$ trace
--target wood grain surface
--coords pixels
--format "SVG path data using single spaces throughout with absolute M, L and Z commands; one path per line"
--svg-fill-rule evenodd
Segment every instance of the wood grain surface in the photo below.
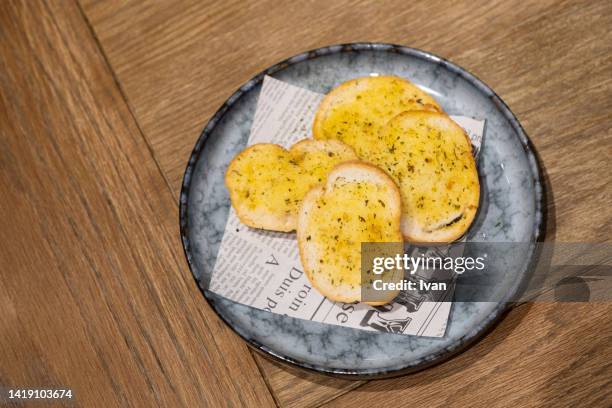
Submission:
M 221 400 L 231 405 L 275 405 L 252 357 L 238 337 L 230 333 L 207 306 L 188 271 L 176 232 L 177 206 L 147 146 L 77 5 L 69 2 L 31 2 L 13 5 L 2 1 L 0 19 L 1 141 L 0 258 L 2 262 L 0 337 L 0 383 L 4 387 L 45 387 L 72 388 L 79 406 L 217 406 Z
M 612 304 L 527 303 L 512 310 L 502 322 L 474 346 L 456 358 L 420 373 L 395 379 L 361 382 L 335 379 L 280 365 L 250 351 L 212 312 L 193 283 L 179 244 L 176 200 L 188 155 L 207 120 L 235 89 L 265 67 L 307 49 L 341 42 L 382 41 L 417 47 L 441 55 L 471 71 L 496 90 L 516 114 L 535 145 L 545 172 L 548 202 L 547 241 L 609 242 L 612 229 L 612 74 L 612 4 L 608 1 L 367 2 L 329 1 L 290 2 L 264 1 L 75 1 L 0 2 L 0 184 L 3 195 L 0 205 L 0 385 L 73 387 L 78 406 L 154 405 L 261 406 L 406 406 L 610 406 L 612 402 Z

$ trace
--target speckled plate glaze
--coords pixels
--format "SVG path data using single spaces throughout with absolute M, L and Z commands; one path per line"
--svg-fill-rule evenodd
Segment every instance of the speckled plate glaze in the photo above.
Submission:
M 421 369 L 448 358 L 470 344 L 499 319 L 508 306 L 508 302 L 457 302 L 453 304 L 446 335 L 441 339 L 368 332 L 296 319 L 261 311 L 224 299 L 207 290 L 230 207 L 229 195 L 222 181 L 229 160 L 245 147 L 264 75 L 270 75 L 280 80 L 324 94 L 345 80 L 374 73 L 399 75 L 408 78 L 432 94 L 447 113 L 486 119 L 485 137 L 479 162 L 482 196 L 478 217 L 469 232 L 469 240 L 489 242 L 536 242 L 542 232 L 542 192 L 538 165 L 527 136 L 508 107 L 488 86 L 463 69 L 441 58 L 419 50 L 388 44 L 361 43 L 325 47 L 295 56 L 273 66 L 256 76 L 234 93 L 209 121 L 195 145 L 185 172 L 180 199 L 180 229 L 186 256 L 195 280 L 210 304 L 223 320 L 254 348 L 276 358 L 304 368 L 351 378 L 370 378 L 397 375 Z M 495 267 L 487 269 L 488 277 L 500 282 L 499 288 L 510 298 L 517 292 L 525 280 L 534 257 L 534 245 L 525 245 L 521 254 L 498 254 Z

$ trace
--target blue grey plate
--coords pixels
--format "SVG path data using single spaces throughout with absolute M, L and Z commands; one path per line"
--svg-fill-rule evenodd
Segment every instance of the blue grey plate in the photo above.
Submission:
M 535 242 L 540 235 L 542 224 L 542 192 L 538 166 L 529 141 L 513 113 L 490 88 L 465 70 L 441 58 L 422 51 L 395 45 L 366 43 L 331 46 L 300 54 L 273 66 L 256 76 L 234 93 L 209 121 L 195 145 L 185 172 L 180 198 L 180 218 L 181 236 L 189 266 L 206 299 L 223 320 L 253 347 L 276 358 L 305 368 L 352 378 L 369 378 L 401 374 L 420 369 L 445 359 L 468 346 L 497 321 L 507 307 L 507 302 L 457 302 L 453 304 L 446 335 L 440 339 L 369 332 L 306 321 L 261 311 L 224 299 L 207 290 L 231 203 L 222 179 L 228 163 L 246 145 L 263 77 L 267 75 L 323 94 L 343 81 L 372 73 L 391 74 L 406 77 L 431 93 L 449 114 L 460 114 L 486 120 L 485 139 L 479 162 L 482 192 L 479 214 L 468 234 L 469 240 L 488 242 Z M 518 290 L 527 277 L 535 246 L 521 246 L 523 253 L 498 257 L 490 273 L 510 299 Z

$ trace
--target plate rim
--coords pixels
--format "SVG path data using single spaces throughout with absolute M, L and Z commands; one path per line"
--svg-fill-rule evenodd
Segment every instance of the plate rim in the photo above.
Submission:
M 184 254 L 193 280 L 207 302 L 226 325 L 252 348 L 265 356 L 286 364 L 294 365 L 306 370 L 333 376 L 357 380 L 394 377 L 422 370 L 447 360 L 468 348 L 487 334 L 512 306 L 510 302 L 500 302 L 487 318 L 463 336 L 455 340 L 450 346 L 410 364 L 388 370 L 380 369 L 353 369 L 324 367 L 281 354 L 238 331 L 229 319 L 220 312 L 215 300 L 208 296 L 209 291 L 201 287 L 195 273 L 188 226 L 189 196 L 193 171 L 199 160 L 205 143 L 217 124 L 240 97 L 262 82 L 265 75 L 271 75 L 297 63 L 322 56 L 339 53 L 366 51 L 378 51 L 396 53 L 411 56 L 439 65 L 466 80 L 489 98 L 508 121 L 517 135 L 529 162 L 530 170 L 534 182 L 535 220 L 531 238 L 534 243 L 542 240 L 545 232 L 544 205 L 545 197 L 541 166 L 533 144 L 515 115 L 497 93 L 477 77 L 465 69 L 442 57 L 420 49 L 396 44 L 379 42 L 356 42 L 338 44 L 316 48 L 294 55 L 268 67 L 254 76 L 232 93 L 207 122 L 200 134 L 191 152 L 183 175 L 179 199 L 179 217 L 180 235 Z M 528 272 L 537 261 L 538 253 L 532 249 L 522 278 L 507 298 L 512 298 L 521 289 L 528 277 Z

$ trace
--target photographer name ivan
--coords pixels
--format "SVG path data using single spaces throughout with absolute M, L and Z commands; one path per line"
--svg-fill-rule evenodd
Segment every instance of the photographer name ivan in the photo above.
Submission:
M 397 290 L 404 291 L 410 291 L 447 291 L 447 286 L 446 282 L 428 282 L 422 279 L 416 281 L 404 279 L 398 282 L 385 282 L 381 279 L 377 279 L 372 282 L 373 289 L 379 291 L 393 291 Z

